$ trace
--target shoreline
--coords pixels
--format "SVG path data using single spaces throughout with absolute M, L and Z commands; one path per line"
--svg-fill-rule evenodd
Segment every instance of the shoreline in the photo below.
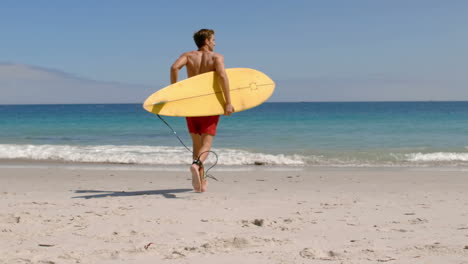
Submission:
M 391 171 L 411 170 L 422 171 L 468 171 L 468 165 L 412 165 L 374 165 L 370 166 L 362 165 L 358 166 L 340 165 L 302 165 L 270 165 L 266 164 L 258 165 L 218 165 L 209 171 L 227 172 L 232 171 L 243 171 L 247 172 L 252 171 L 325 171 L 334 170 L 339 171 L 346 170 L 357 171 L 361 170 L 374 171 L 386 170 Z M 52 168 L 77 169 L 90 170 L 127 170 L 144 171 L 166 171 L 181 172 L 186 171 L 190 164 L 182 165 L 163 165 L 141 164 L 111 163 L 89 162 L 75 162 L 51 160 L 38 160 L 16 159 L 0 159 L 0 169 L 8 169 L 35 168 L 39 169 Z

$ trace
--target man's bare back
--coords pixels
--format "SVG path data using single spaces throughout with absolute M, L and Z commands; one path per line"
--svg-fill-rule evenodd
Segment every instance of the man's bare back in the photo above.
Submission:
M 187 56 L 187 65 L 186 63 L 187 73 L 188 77 L 192 77 L 200 74 L 216 70 L 216 62 L 221 55 L 214 52 L 208 51 L 191 51 L 184 54 Z

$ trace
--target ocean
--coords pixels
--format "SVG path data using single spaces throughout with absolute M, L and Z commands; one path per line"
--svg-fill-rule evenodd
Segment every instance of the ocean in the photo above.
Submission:
M 468 166 L 468 102 L 306 102 L 302 103 L 266 103 L 253 109 L 233 114 L 229 118 L 222 115 L 213 147 L 218 156 L 218 166 L 246 167 L 259 165 L 274 167 L 463 167 Z M 140 104 L 84 104 L 80 105 L 0 105 L 0 163 L 11 160 L 49 162 L 144 165 L 161 166 L 184 166 L 191 163 L 191 153 L 184 148 L 169 128 L 154 115 L 145 111 Z M 191 146 L 190 137 L 186 129 L 185 119 L 178 117 L 164 117 L 187 145 Z M 212 154 L 208 163 L 215 163 L 215 158 Z

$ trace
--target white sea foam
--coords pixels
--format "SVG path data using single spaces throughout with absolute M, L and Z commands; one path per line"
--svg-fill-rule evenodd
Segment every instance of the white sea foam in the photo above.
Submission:
M 436 152 L 434 153 L 415 153 L 407 154 L 406 157 L 408 161 L 413 162 L 468 162 L 468 153 L 450 152 Z
M 0 144 L 0 159 L 19 159 L 45 161 L 55 161 L 74 162 L 97 163 L 141 164 L 156 165 L 184 165 L 191 161 L 193 155 L 182 147 L 148 146 L 123 146 L 109 145 L 87 146 L 57 145 L 26 145 Z M 260 153 L 255 153 L 242 150 L 228 149 L 213 149 L 219 156 L 218 164 L 225 165 L 252 165 L 256 164 L 298 166 L 305 165 L 304 157 L 299 155 L 285 155 L 281 154 L 277 155 Z M 211 154 L 208 162 L 214 162 L 214 155 Z
M 109 145 L 86 146 L 70 145 L 34 145 L 0 144 L 0 159 L 34 160 L 39 161 L 58 161 L 76 163 L 132 164 L 145 165 L 185 165 L 191 162 L 192 156 L 184 147 Z M 398 167 L 444 165 L 453 166 L 468 165 L 468 152 L 442 152 L 424 153 L 420 152 L 406 153 L 381 153 L 372 157 L 368 155 L 364 156 L 337 153 L 330 155 L 311 154 L 306 156 L 302 155 L 271 154 L 251 152 L 244 150 L 228 149 L 213 149 L 218 155 L 218 164 L 228 166 L 238 166 L 260 164 L 268 165 L 293 166 L 338 167 Z M 216 160 L 211 153 L 207 163 L 212 163 Z

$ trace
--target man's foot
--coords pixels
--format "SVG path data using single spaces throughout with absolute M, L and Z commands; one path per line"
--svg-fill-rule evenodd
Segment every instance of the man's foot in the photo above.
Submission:
M 200 181 L 201 185 L 200 191 L 202 192 L 206 192 L 207 191 L 207 187 L 208 183 L 205 177 L 204 172 L 204 168 L 205 167 L 201 166 L 199 168 Z
M 190 169 L 192 176 L 192 185 L 194 189 L 195 192 L 200 192 L 201 190 L 201 183 L 199 171 L 199 166 L 196 164 L 192 164 Z

